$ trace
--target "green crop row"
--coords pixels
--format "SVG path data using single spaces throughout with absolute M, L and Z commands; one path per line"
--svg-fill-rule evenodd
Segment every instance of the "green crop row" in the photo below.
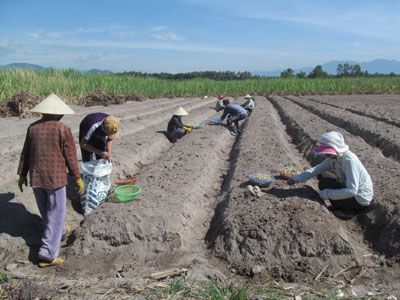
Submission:
M 49 94 L 54 93 L 72 102 L 87 95 L 88 93 L 97 89 L 120 94 L 138 94 L 148 98 L 171 97 L 202 97 L 206 95 L 214 96 L 221 93 L 231 96 L 241 96 L 247 94 L 266 96 L 273 95 L 354 94 L 367 94 L 400 93 L 400 77 L 350 78 L 334 78 L 320 79 L 298 78 L 287 79 L 281 78 L 259 78 L 243 80 L 219 81 L 204 79 L 180 80 L 166 80 L 151 78 L 143 78 L 126 75 L 108 74 L 88 74 L 77 72 L 72 69 L 62 70 L 51 69 L 44 71 L 38 71 L 17 69 L 12 71 L 0 70 L 0 100 L 9 99 L 15 94 L 21 91 L 43 97 Z

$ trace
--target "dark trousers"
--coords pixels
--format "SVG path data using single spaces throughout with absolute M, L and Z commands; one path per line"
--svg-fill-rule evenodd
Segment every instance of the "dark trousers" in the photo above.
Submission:
M 245 113 L 241 114 L 231 115 L 228 117 L 227 124 L 230 125 L 233 123 L 235 124 L 238 129 L 239 127 L 239 121 L 243 120 L 247 118 L 247 114 Z
M 187 132 L 182 128 L 178 128 L 172 131 L 173 132 L 168 132 L 168 137 L 171 142 L 175 143 L 177 140 L 178 139 L 182 138 Z
M 364 206 L 360 205 L 354 197 L 351 197 L 346 199 L 336 200 L 329 199 L 333 209 L 340 209 L 343 213 L 348 214 L 355 214 L 368 208 L 368 206 Z M 318 176 L 319 183 L 318 186 L 320 191 L 324 190 L 325 189 L 341 189 L 345 187 L 345 186 L 339 183 L 334 179 L 330 178 L 322 178 L 322 176 Z

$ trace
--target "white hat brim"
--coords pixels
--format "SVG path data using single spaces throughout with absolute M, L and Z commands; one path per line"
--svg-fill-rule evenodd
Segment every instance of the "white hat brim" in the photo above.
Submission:
M 180 116 L 184 116 L 189 114 L 181 107 L 179 107 L 174 113 L 174 115 Z
M 71 114 L 75 114 L 75 112 L 56 95 L 52 93 L 43 100 L 40 103 L 30 110 L 32 112 L 40 113 L 45 114 L 62 115 Z

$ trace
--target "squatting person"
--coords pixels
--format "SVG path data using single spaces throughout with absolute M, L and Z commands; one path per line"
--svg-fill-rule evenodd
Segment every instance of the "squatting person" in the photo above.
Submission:
M 247 112 L 245 108 L 244 108 L 239 104 L 235 102 L 230 102 L 228 98 L 223 100 L 224 106 L 225 106 L 224 111 L 221 117 L 221 120 L 224 121 L 225 117 L 228 116 L 227 123 L 232 133 L 232 134 L 236 135 L 241 132 L 239 121 L 243 120 L 247 118 Z
M 182 119 L 182 117 L 188 115 L 188 113 L 181 107 L 179 107 L 174 113 L 169 122 L 168 121 L 167 132 L 167 136 L 170 142 L 175 143 L 178 139 L 182 138 L 185 134 L 192 131 L 193 127 L 192 125 L 187 125 L 183 124 Z
M 343 136 L 338 132 L 333 131 L 321 135 L 319 147 L 313 147 L 313 153 L 321 155 L 325 155 L 326 159 L 318 165 L 288 179 L 288 184 L 293 184 L 299 182 L 304 182 L 317 175 L 319 180 L 320 197 L 324 200 L 330 200 L 334 213 L 338 218 L 347 219 L 364 210 L 370 205 L 373 198 L 373 186 L 371 178 L 369 174 L 357 156 L 349 150 L 349 146 L 345 144 Z M 324 172 L 330 172 L 335 179 L 322 176 Z

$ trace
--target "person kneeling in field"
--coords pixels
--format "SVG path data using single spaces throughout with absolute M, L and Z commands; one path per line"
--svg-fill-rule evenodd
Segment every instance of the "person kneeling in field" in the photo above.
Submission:
M 246 101 L 241 106 L 247 110 L 249 115 L 250 115 L 253 110 L 255 106 L 255 105 L 254 101 L 250 95 L 246 95 L 245 98 Z
M 185 134 L 192 131 L 193 127 L 192 125 L 186 125 L 182 123 L 182 116 L 185 116 L 189 114 L 181 107 L 179 107 L 175 112 L 172 117 L 168 123 L 167 132 L 167 136 L 170 141 L 170 142 L 175 143 L 178 139 L 182 138 Z
M 246 109 L 242 107 L 242 106 L 235 102 L 231 102 L 227 99 L 224 99 L 223 102 L 225 107 L 224 110 L 223 114 L 221 117 L 222 122 L 228 114 L 229 116 L 227 120 L 227 123 L 233 135 L 236 135 L 241 132 L 239 121 L 243 120 L 247 118 L 247 113 Z
M 325 155 L 326 159 L 318 165 L 288 179 L 288 184 L 292 184 L 300 182 L 304 182 L 313 177 L 318 176 L 319 181 L 320 197 L 324 200 L 330 200 L 334 214 L 339 218 L 344 219 L 349 219 L 357 213 L 366 209 L 370 204 L 373 198 L 373 186 L 371 178 L 367 171 L 357 156 L 349 150 L 349 146 L 345 144 L 343 136 L 338 132 L 333 131 L 324 134 L 320 139 L 320 146 L 312 148 L 315 154 Z M 321 175 L 325 172 L 330 172 L 334 174 L 334 178 L 326 178 Z

